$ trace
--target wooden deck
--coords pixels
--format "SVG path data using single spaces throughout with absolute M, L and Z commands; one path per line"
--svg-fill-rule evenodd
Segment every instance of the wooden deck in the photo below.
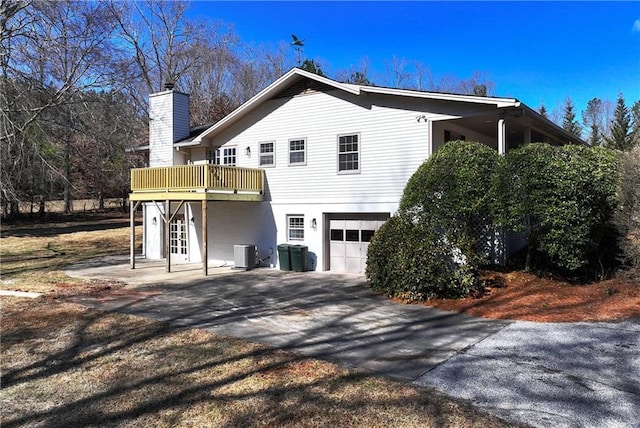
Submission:
M 135 201 L 182 200 L 228 200 L 261 201 L 264 193 L 264 170 L 260 169 L 205 164 L 185 165 L 165 167 L 143 168 L 131 169 L 131 189 L 130 200 Z

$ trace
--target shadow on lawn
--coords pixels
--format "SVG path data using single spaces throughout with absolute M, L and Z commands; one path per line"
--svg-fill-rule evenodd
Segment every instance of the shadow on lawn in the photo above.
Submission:
M 451 401 L 433 390 L 414 390 L 399 383 L 385 381 L 364 371 L 350 372 L 336 369 L 325 373 L 311 365 L 305 354 L 409 380 L 414 379 L 475 339 L 479 329 L 489 333 L 503 327 L 505 323 L 482 321 L 451 313 L 395 304 L 373 294 L 361 282 L 351 286 L 340 283 L 332 276 L 289 275 L 279 272 L 265 271 L 211 277 L 181 286 L 168 286 L 163 293 L 152 292 L 110 299 L 106 293 L 82 301 L 112 311 L 142 315 L 162 321 L 154 324 L 142 320 L 103 331 L 98 328 L 103 322 L 113 323 L 112 314 L 93 310 L 74 321 L 72 331 L 64 331 L 66 346 L 30 363 L 4 372 L 2 382 L 4 391 L 21 384 L 49 380 L 55 383 L 60 375 L 92 370 L 98 365 L 114 361 L 114 371 L 122 370 L 122 375 L 114 373 L 90 392 L 45 410 L 40 407 L 21 413 L 3 416 L 2 427 L 14 427 L 41 424 L 45 426 L 83 426 L 124 424 L 141 419 L 158 423 L 158 412 L 165 414 L 167 424 L 191 406 L 205 405 L 229 410 L 216 426 L 285 425 L 362 425 L 361 420 L 385 426 L 385 415 L 397 415 L 397 422 L 412 419 L 437 426 L 450 426 L 462 422 L 455 416 L 463 413 L 463 422 L 469 426 L 503 426 L 502 422 L 478 414 L 467 404 L 458 404 L 463 410 L 453 413 Z M 172 335 L 187 332 L 181 326 L 203 328 L 216 333 L 229 334 L 292 351 L 285 352 L 223 336 L 209 336 L 206 342 L 176 344 L 168 341 Z M 121 365 L 133 363 L 119 360 L 122 352 L 134 353 L 142 360 L 152 357 L 158 369 L 143 373 Z M 9 348 L 28 335 L 42 335 L 18 329 L 3 332 L 3 345 Z M 55 334 L 55 324 L 64 329 L 70 317 L 61 314 L 48 320 L 49 335 Z M 131 377 L 125 370 L 133 370 L 137 376 Z
M 1 237 L 47 237 L 79 232 L 85 232 L 100 231 L 118 229 L 130 226 L 129 219 L 121 219 L 118 218 L 101 222 L 81 223 L 68 226 L 61 226 L 54 223 L 49 224 L 45 227 L 35 228 L 31 226 L 18 228 L 13 228 L 2 231 Z M 142 226 L 142 221 L 136 219 L 135 226 Z

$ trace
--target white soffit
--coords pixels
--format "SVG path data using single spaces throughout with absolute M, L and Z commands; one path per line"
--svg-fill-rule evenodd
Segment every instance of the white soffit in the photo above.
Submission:
M 445 93 L 426 92 L 409 90 L 385 88 L 368 86 L 362 86 L 359 91 L 363 92 L 390 95 L 429 99 L 449 101 L 453 101 L 482 104 L 494 104 L 497 108 L 512 107 L 518 107 L 522 104 L 517 99 L 511 98 L 504 98 L 484 97 L 468 95 L 449 94 Z

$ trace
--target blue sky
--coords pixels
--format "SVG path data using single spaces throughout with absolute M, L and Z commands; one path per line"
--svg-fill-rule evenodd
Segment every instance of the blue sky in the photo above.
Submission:
M 330 77 L 339 69 L 357 67 L 366 56 L 375 82 L 375 72 L 384 72 L 384 61 L 394 57 L 419 61 L 428 66 L 436 77 L 449 73 L 466 79 L 476 70 L 486 73 L 495 84 L 494 95 L 517 98 L 534 108 L 539 107 L 543 100 L 549 111 L 561 105 L 566 97 L 572 97 L 579 113 L 584 109 L 588 100 L 595 97 L 614 101 L 621 90 L 628 104 L 640 99 L 640 2 L 423 2 L 419 1 L 401 2 L 365 1 L 297 2 L 223 2 L 191 2 L 192 13 L 231 24 L 244 43 L 272 45 L 289 42 L 291 32 L 305 40 L 304 56 L 319 60 Z

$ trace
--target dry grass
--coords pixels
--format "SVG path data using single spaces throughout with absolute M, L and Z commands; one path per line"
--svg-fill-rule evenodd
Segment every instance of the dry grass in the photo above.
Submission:
M 289 426 L 314 427 L 326 426 L 407 427 L 492 427 L 507 426 L 502 421 L 478 413 L 466 402 L 449 398 L 433 390 L 416 388 L 383 378 L 348 370 L 331 363 L 311 359 L 241 340 L 183 328 L 128 315 L 107 313 L 66 302 L 52 297 L 99 290 L 102 285 L 69 279 L 59 271 L 68 263 L 100 255 L 127 252 L 128 228 L 105 231 L 63 233 L 54 237 L 2 237 L 3 282 L 14 281 L 7 288 L 44 291 L 48 297 L 37 299 L 0 298 L 2 306 L 0 421 L 1 427 L 72 427 L 76 426 L 205 427 Z
M 12 299 L 3 301 L 2 386 L 0 401 L 3 427 L 143 426 L 148 427 L 174 426 L 187 427 L 307 426 L 426 427 L 504 426 L 501 422 L 477 413 L 469 405 L 430 390 L 415 388 L 382 378 L 353 372 L 330 363 L 309 359 L 256 344 L 195 330 L 172 327 L 166 324 L 128 315 L 104 313 L 74 304 L 44 299 L 34 300 Z
M 79 293 L 82 289 L 87 290 L 87 282 L 66 276 L 61 270 L 72 263 L 107 255 L 126 254 L 129 250 L 129 228 L 125 226 L 129 221 L 117 218 L 111 221 L 101 219 L 96 225 L 99 230 L 85 231 L 74 231 L 85 228 L 87 224 L 83 222 L 64 222 L 46 225 L 40 224 L 32 226 L 32 233 L 25 233 L 30 228 L 3 228 L 0 249 L 0 288 L 9 290 L 30 291 L 58 295 Z M 136 228 L 137 242 L 141 240 L 141 228 Z M 88 290 L 93 291 L 102 285 L 93 283 Z M 99 227 L 111 227 L 105 231 Z

